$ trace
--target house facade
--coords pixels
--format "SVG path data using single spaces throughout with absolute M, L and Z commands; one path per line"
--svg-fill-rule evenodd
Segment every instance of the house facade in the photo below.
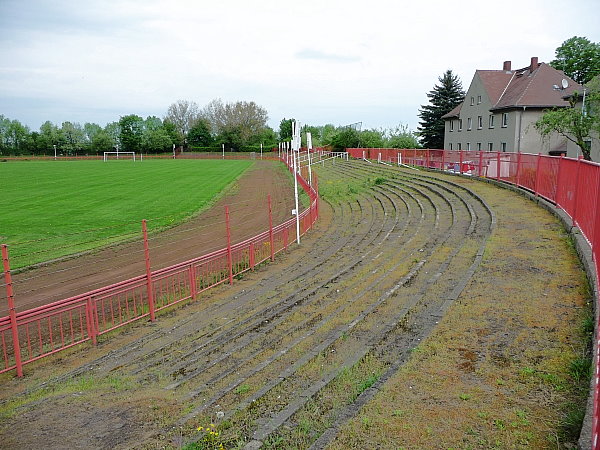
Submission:
M 565 137 L 555 134 L 544 140 L 534 126 L 547 108 L 570 106 L 566 98 L 574 92 L 583 92 L 583 87 L 559 71 L 544 63 L 538 63 L 538 58 L 533 57 L 528 67 L 512 70 L 510 61 L 504 62 L 502 70 L 477 70 L 466 94 L 465 101 L 444 116 L 445 124 L 444 148 L 448 150 L 464 150 L 538 153 L 576 157 L 580 154 L 579 147 Z M 598 149 L 593 149 L 592 159 L 598 161 Z

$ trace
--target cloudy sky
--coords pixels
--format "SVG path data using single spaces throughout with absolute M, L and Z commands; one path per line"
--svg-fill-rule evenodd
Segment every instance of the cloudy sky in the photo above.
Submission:
M 164 116 L 169 105 L 179 99 L 196 101 L 201 107 L 213 99 L 254 101 L 269 111 L 269 124 L 276 129 L 281 119 L 293 117 L 309 125 L 363 123 L 363 128 L 391 127 L 403 123 L 414 129 L 418 124 L 418 110 L 444 70 L 453 69 L 467 88 L 476 69 L 501 69 L 504 60 L 511 60 L 514 68 L 527 66 L 532 55 L 549 63 L 557 46 L 575 34 L 600 43 L 599 10 L 597 0 L 505 0 L 500 2 L 427 0 L 409 1 L 303 0 L 289 3 L 279 0 L 122 0 L 0 0 L 0 113 L 36 129 L 47 119 L 59 125 L 64 121 L 107 123 L 127 114 Z

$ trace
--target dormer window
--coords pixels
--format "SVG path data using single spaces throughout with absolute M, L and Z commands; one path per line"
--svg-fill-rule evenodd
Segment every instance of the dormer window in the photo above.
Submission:
M 471 97 L 470 105 L 473 106 L 474 104 L 474 97 Z
M 478 95 L 477 100 L 477 104 L 481 104 L 482 103 L 482 99 L 481 95 Z

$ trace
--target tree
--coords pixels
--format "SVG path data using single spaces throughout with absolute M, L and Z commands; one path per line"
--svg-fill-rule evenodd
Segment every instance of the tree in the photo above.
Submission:
M 418 131 L 421 142 L 424 148 L 439 149 L 443 148 L 444 142 L 444 121 L 442 117 L 458 105 L 464 100 L 465 94 L 458 76 L 454 75 L 451 70 L 447 70 L 442 77 L 438 78 L 440 84 L 434 86 L 433 90 L 428 93 L 429 105 L 422 105 L 419 114 L 420 119 Z
M 292 137 L 292 123 L 294 119 L 285 119 L 285 118 L 281 120 L 279 128 L 279 138 L 280 142 L 291 141 Z
M 253 102 L 240 101 L 233 103 L 224 103 L 219 99 L 215 99 L 208 104 L 201 112 L 201 117 L 206 120 L 211 126 L 212 132 L 217 135 L 217 140 L 222 143 L 237 149 L 250 143 L 253 136 L 259 135 L 267 128 L 268 114 L 266 110 Z
M 100 153 L 112 150 L 116 143 L 110 136 L 107 131 L 101 129 L 96 133 L 92 137 L 90 144 L 91 151 L 96 153 Z
M 591 160 L 590 149 L 585 141 L 590 135 L 591 129 L 598 129 L 599 116 L 595 112 L 595 106 L 600 104 L 600 93 L 596 91 L 591 91 L 586 101 L 586 107 L 577 105 L 581 99 L 580 95 L 576 92 L 569 98 L 569 107 L 555 108 L 545 113 L 535 124 L 535 128 L 539 131 L 543 138 L 547 138 L 552 134 L 557 133 L 578 145 L 585 160 Z
M 343 150 L 347 148 L 355 148 L 359 146 L 360 140 L 360 134 L 356 129 L 348 127 L 344 127 L 339 129 L 337 133 L 333 135 L 331 139 L 331 143 L 332 147 L 336 150 Z
M 416 135 L 409 129 L 408 125 L 403 125 L 401 124 L 394 129 L 386 130 L 386 146 L 393 148 L 407 149 L 414 148 L 420 148 L 420 146 Z
M 561 46 L 556 49 L 555 54 L 556 59 L 550 62 L 550 65 L 556 69 L 561 70 L 575 81 L 581 84 L 587 83 L 595 76 L 600 74 L 600 44 L 589 41 L 587 38 L 575 36 L 563 42 Z
M 79 123 L 73 123 L 66 121 L 68 122 L 63 122 L 61 129 L 63 141 L 62 149 L 69 154 L 75 153 L 83 148 L 84 144 L 84 131 Z
M 202 147 L 207 147 L 213 144 L 213 138 L 210 131 L 210 124 L 204 119 L 199 119 L 190 129 L 188 133 L 188 142 L 190 145 Z
M 124 151 L 130 151 L 139 152 L 142 146 L 143 126 L 143 119 L 139 116 L 133 114 L 125 116 L 122 116 L 119 121 L 120 131 L 120 141 Z
M 162 126 L 154 129 L 146 129 L 143 134 L 142 145 L 144 151 L 149 152 L 158 152 L 156 153 L 164 152 L 170 150 L 173 143 L 172 139 Z
M 170 105 L 164 120 L 173 124 L 178 134 L 178 139 L 180 144 L 184 143 L 190 129 L 199 118 L 199 108 L 196 102 L 184 100 L 178 100 L 178 101 Z
M 360 146 L 364 148 L 380 148 L 384 147 L 384 139 L 383 132 L 379 130 L 372 129 L 370 130 L 363 130 L 360 134 Z

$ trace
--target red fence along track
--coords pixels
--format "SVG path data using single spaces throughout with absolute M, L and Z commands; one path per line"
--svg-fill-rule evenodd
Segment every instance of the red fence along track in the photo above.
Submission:
M 347 150 L 351 157 L 380 161 L 389 164 L 403 164 L 419 166 L 472 176 L 485 177 L 512 184 L 525 189 L 557 205 L 571 218 L 573 226 L 577 226 L 591 247 L 596 273 L 597 292 L 600 292 L 600 164 L 579 159 L 519 153 L 399 149 L 354 148 Z M 600 449 L 600 340 L 597 332 L 594 347 L 595 368 L 594 375 L 594 394 L 592 428 L 592 449 Z M 600 324 L 596 323 L 596 331 Z
M 97 337 L 134 321 L 144 318 L 155 320 L 155 313 L 182 301 L 196 298 L 203 291 L 225 282 L 232 283 L 234 277 L 269 259 L 274 260 L 275 254 L 288 248 L 295 238 L 296 217 L 273 227 L 270 195 L 268 201 L 269 228 L 258 234 L 241 242 L 231 244 L 227 226 L 228 242 L 227 247 L 169 267 L 154 271 L 150 271 L 150 259 L 144 220 L 142 225 L 145 247 L 146 273 L 127 280 L 22 312 L 15 312 L 7 245 L 2 246 L 4 282 L 10 315 L 0 318 L 0 373 L 15 369 L 18 377 L 23 375 L 23 365 L 87 341 L 96 344 Z M 298 182 L 310 198 L 310 206 L 300 213 L 300 232 L 304 235 L 313 225 L 318 217 L 318 192 L 317 179 L 314 173 L 312 187 L 301 175 L 297 175 Z M 230 212 L 226 206 L 227 221 Z

